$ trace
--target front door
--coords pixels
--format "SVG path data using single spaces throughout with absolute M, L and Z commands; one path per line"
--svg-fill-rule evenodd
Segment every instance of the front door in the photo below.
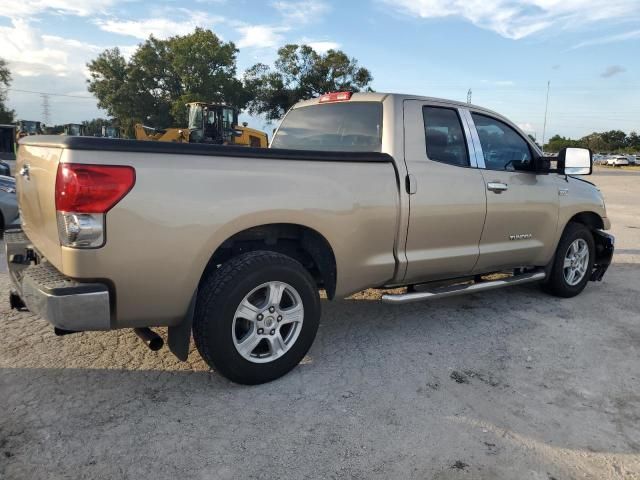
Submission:
M 486 212 L 485 184 L 480 170 L 476 168 L 475 157 L 469 150 L 471 143 L 467 122 L 463 120 L 459 108 L 451 104 L 408 99 L 404 104 L 405 137 L 404 141 L 405 161 L 411 179 L 407 183 L 411 190 L 409 197 L 410 213 L 406 244 L 407 267 L 404 283 L 417 283 L 438 278 L 463 276 L 471 272 L 479 256 L 479 243 Z
M 481 112 L 467 112 L 476 146 L 476 152 L 486 188 L 487 202 L 487 214 L 480 244 L 480 257 L 473 272 L 480 273 L 506 268 L 525 266 L 541 266 L 547 263 L 552 255 L 558 222 L 560 177 L 553 174 L 537 174 L 531 170 L 533 155 L 537 154 L 527 140 L 514 128 L 504 121 Z

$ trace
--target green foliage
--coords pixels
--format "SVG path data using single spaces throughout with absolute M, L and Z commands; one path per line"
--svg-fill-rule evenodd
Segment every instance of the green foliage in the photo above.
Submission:
M 273 68 L 259 62 L 244 73 L 244 83 L 250 99 L 248 103 L 250 113 L 264 115 L 267 120 L 276 120 L 282 117 L 292 105 L 301 100 L 312 98 L 327 92 L 338 91 L 371 91 L 370 84 L 373 78 L 369 70 L 359 66 L 356 58 L 350 58 L 341 50 L 330 50 L 324 54 L 317 53 L 308 45 L 288 44 L 278 50 L 278 57 Z
M 634 131 L 627 135 L 622 130 L 613 130 L 605 132 L 595 132 L 576 140 L 556 135 L 550 138 L 544 149 L 547 152 L 557 152 L 563 148 L 570 147 L 577 147 L 588 148 L 595 152 L 620 153 L 632 153 L 640 151 L 640 136 Z
M 549 142 L 545 146 L 544 150 L 550 152 L 557 152 L 562 149 L 569 147 L 582 147 L 579 140 L 574 140 L 559 135 L 555 135 L 549 139 Z
M 7 95 L 6 90 L 10 85 L 11 81 L 11 74 L 6 62 L 4 59 L 0 58 L 0 124 L 10 124 L 14 122 L 15 112 L 7 108 L 5 104 Z
M 136 122 L 159 128 L 186 125 L 186 114 L 185 103 L 191 101 L 224 102 L 242 109 L 247 101 L 241 81 L 236 78 L 236 56 L 238 51 L 232 42 L 223 42 L 210 30 L 198 28 L 189 35 L 172 37 L 166 40 L 157 39 L 152 36 L 139 46 L 128 62 L 117 48 L 106 50 L 88 64 L 90 76 L 88 90 L 97 97 L 99 107 L 105 109 L 111 116 L 116 118 L 127 133 L 131 136 Z

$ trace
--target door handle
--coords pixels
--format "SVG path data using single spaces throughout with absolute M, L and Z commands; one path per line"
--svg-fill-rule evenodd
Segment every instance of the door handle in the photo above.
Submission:
M 487 189 L 495 193 L 501 193 L 504 191 L 508 190 L 508 185 L 504 183 L 498 182 L 488 182 L 487 185 Z
M 405 184 L 407 193 L 411 195 L 416 193 L 417 191 L 417 180 L 415 176 L 411 174 L 406 175 Z

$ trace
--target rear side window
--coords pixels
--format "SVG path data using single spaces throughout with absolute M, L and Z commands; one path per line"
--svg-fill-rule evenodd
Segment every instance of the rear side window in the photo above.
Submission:
M 472 115 L 481 144 L 486 168 L 494 170 L 529 170 L 532 164 L 532 158 L 531 151 L 527 142 L 512 128 L 503 122 L 488 116 L 472 113 Z
M 460 119 L 456 110 L 449 108 L 425 106 L 423 110 L 427 157 L 431 160 L 464 167 L 469 166 L 469 157 L 463 130 Z
M 292 110 L 286 115 L 272 142 L 271 148 L 299 149 L 329 151 L 381 152 L 382 116 L 382 104 L 378 102 L 349 102 L 313 105 Z

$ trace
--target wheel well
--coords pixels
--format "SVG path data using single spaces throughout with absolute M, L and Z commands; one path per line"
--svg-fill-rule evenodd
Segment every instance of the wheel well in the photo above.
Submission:
M 570 222 L 580 223 L 588 227 L 592 230 L 599 229 L 604 229 L 604 224 L 602 218 L 597 214 L 593 212 L 582 212 L 573 216 L 569 221 Z
M 326 239 L 316 231 L 310 228 L 295 224 L 268 224 L 250 228 L 237 233 L 222 243 L 213 254 L 206 267 L 205 274 L 217 269 L 222 264 L 232 258 L 244 253 L 259 250 L 266 250 L 285 254 L 299 261 L 310 273 L 318 285 L 326 290 L 328 298 L 332 298 L 335 294 L 337 273 L 335 258 L 332 248 Z

